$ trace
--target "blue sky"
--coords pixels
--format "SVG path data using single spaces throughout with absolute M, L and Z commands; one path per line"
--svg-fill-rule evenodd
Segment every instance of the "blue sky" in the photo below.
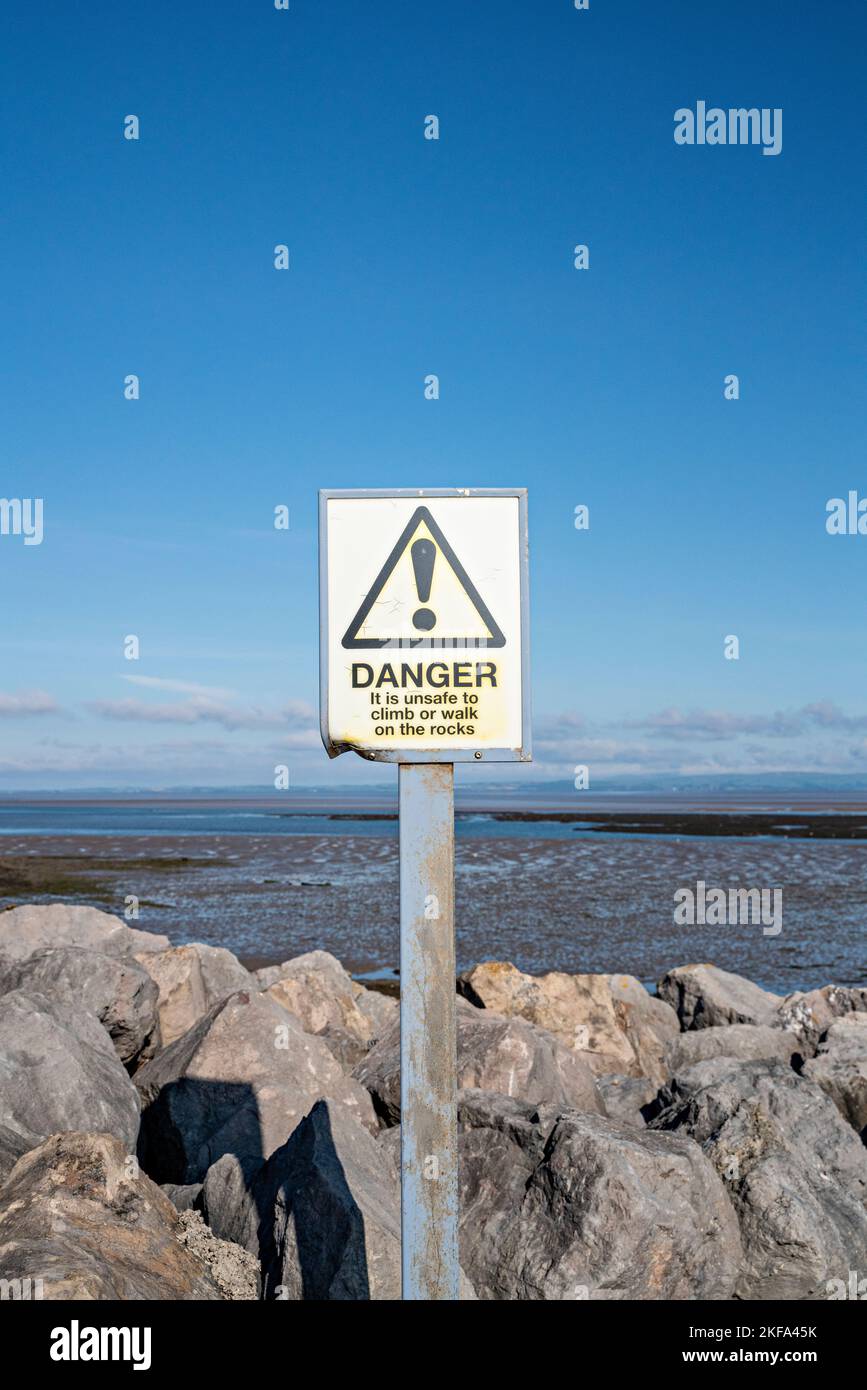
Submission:
M 297 784 L 383 777 L 350 754 L 329 765 L 317 735 L 317 488 L 526 484 L 530 500 L 535 777 L 565 776 L 580 761 L 595 771 L 862 771 L 867 751 L 863 601 L 867 537 L 827 535 L 826 500 L 867 486 L 863 460 L 863 6 L 596 0 L 579 12 L 569 0 L 450 0 L 427 6 L 293 0 L 285 13 L 268 1 L 69 5 L 7 4 L 2 13 L 2 496 L 44 498 L 44 543 L 0 534 L 0 787 L 271 782 L 275 762 L 286 761 Z M 673 113 L 696 104 L 783 108 L 783 152 L 766 158 L 757 146 L 676 146 Z M 590 246 L 590 270 L 574 270 L 572 247 Z M 291 507 L 288 533 L 270 524 L 278 503 Z M 590 506 L 590 531 L 574 530 L 575 504 Z M 290 246 L 290 270 L 273 269 L 275 244 Z M 440 376 L 440 400 L 423 399 L 426 374 Z M 123 638 L 140 638 L 141 659 L 124 661 Z M 724 660 L 725 635 L 740 637 L 740 660 Z M 140 400 L 123 399 L 127 374 L 140 376 Z M 140 140 L 123 139 L 126 115 L 139 115 Z M 422 138 L 427 114 L 439 116 L 440 140 Z M 724 400 L 726 374 L 739 375 L 740 399 Z

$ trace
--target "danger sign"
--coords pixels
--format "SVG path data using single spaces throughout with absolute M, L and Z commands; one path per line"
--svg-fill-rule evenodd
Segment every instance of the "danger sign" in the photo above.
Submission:
M 323 741 L 331 757 L 351 748 L 366 757 L 389 761 L 529 760 L 527 626 L 526 490 L 322 491 L 320 495 L 321 677 L 321 725 Z

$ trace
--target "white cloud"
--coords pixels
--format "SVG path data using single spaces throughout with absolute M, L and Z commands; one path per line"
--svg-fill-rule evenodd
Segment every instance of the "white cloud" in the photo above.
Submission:
M 125 675 L 120 676 L 124 681 L 142 687 L 198 696 L 215 699 L 230 699 L 235 697 L 235 691 L 218 687 L 212 687 L 179 680 L 140 675 Z
M 318 742 L 318 734 L 310 733 L 290 735 L 275 748 L 239 744 L 229 739 L 177 739 L 131 747 L 127 744 L 81 743 L 51 739 L 32 741 L 24 748 L 0 753 L 0 775 L 43 775 L 65 777 L 71 774 L 89 774 L 92 781 L 107 778 L 125 783 L 145 781 L 159 775 L 169 786 L 172 781 L 202 778 L 218 784 L 262 784 L 264 791 L 273 790 L 273 770 L 275 762 L 288 761 L 292 770 L 296 764 L 290 755 L 294 752 L 304 753 Z
M 10 718 L 36 716 L 60 713 L 60 708 L 52 696 L 43 691 L 34 690 L 19 692 L 15 694 L 7 694 L 0 692 L 0 717 Z
M 533 753 L 536 764 L 550 774 L 569 776 L 576 765 L 584 763 L 598 774 L 655 772 L 688 773 L 760 773 L 805 771 L 862 772 L 867 740 L 852 747 L 851 733 L 867 729 L 867 716 L 846 714 L 829 702 L 820 702 L 792 711 L 763 714 L 735 714 L 720 710 L 667 708 L 639 720 L 595 723 L 571 712 L 539 718 L 535 724 Z
M 127 698 L 91 701 L 86 707 L 105 723 L 90 744 L 29 736 L 24 740 L 12 720 L 43 716 L 42 735 L 54 724 L 44 716 L 71 717 L 49 693 L 39 690 L 0 694 L 0 722 L 8 720 L 8 736 L 0 747 L 0 773 L 16 778 L 84 775 L 91 784 L 102 778 L 146 784 L 155 776 L 161 783 L 268 784 L 275 763 L 285 762 L 306 781 L 328 779 L 328 764 L 318 736 L 318 715 L 312 704 L 297 700 L 278 705 L 254 704 L 212 687 L 160 677 L 123 677 L 141 691 Z M 537 778 L 570 778 L 577 764 L 588 764 L 592 777 L 626 773 L 862 772 L 867 754 L 867 715 L 845 713 L 826 699 L 790 711 L 756 714 L 671 706 L 636 720 L 594 720 L 574 711 L 543 715 L 535 721 L 534 770 Z M 343 780 L 362 766 L 358 759 L 345 758 L 338 763 Z M 161 700 L 158 693 L 171 691 L 183 698 Z M 106 733 L 112 724 L 120 747 Z
M 695 709 L 683 711 L 675 707 L 669 707 L 657 713 L 627 724 L 626 727 L 646 730 L 656 735 L 672 738 L 732 739 L 747 734 L 764 734 L 771 737 L 792 737 L 802 733 L 804 726 L 804 712 L 784 713 L 779 711 L 769 715 L 741 715 L 718 710 Z
M 282 729 L 293 732 L 315 726 L 318 718 L 315 710 L 303 701 L 292 701 L 277 709 L 264 709 L 253 706 L 234 705 L 202 696 L 194 696 L 188 700 L 163 704 L 154 704 L 135 698 L 120 700 L 100 700 L 87 702 L 87 708 L 93 713 L 108 720 L 157 724 L 171 724 L 192 725 L 206 723 L 216 724 L 229 731 L 260 729 Z
M 827 729 L 836 729 L 849 732 L 867 730 L 867 715 L 845 715 L 832 701 L 822 701 L 805 706 L 803 714 L 817 726 Z

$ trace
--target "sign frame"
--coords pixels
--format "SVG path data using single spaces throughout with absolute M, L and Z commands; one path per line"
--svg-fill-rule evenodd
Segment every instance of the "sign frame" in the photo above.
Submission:
M 319 592 L 320 646 L 320 732 L 326 751 L 331 759 L 351 750 L 368 761 L 392 763 L 531 762 L 532 756 L 529 626 L 529 561 L 527 488 L 443 488 L 319 489 Z M 387 498 L 417 499 L 420 503 L 427 499 L 515 498 L 518 502 L 519 573 L 520 579 L 521 703 L 521 745 L 513 748 L 468 749 L 453 745 L 439 749 L 414 750 L 408 747 L 357 748 L 354 744 L 336 742 L 329 737 L 328 706 L 330 647 L 328 603 L 328 502 L 332 499 L 383 499 Z

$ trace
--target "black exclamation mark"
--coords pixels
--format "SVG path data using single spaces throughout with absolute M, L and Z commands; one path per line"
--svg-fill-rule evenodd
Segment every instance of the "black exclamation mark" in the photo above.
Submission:
M 420 539 L 411 544 L 411 556 L 418 595 L 422 603 L 427 603 L 430 596 L 436 552 L 436 548 L 432 540 Z M 428 607 L 421 607 L 413 614 L 413 624 L 416 629 L 426 631 L 433 629 L 436 623 L 436 614 Z

